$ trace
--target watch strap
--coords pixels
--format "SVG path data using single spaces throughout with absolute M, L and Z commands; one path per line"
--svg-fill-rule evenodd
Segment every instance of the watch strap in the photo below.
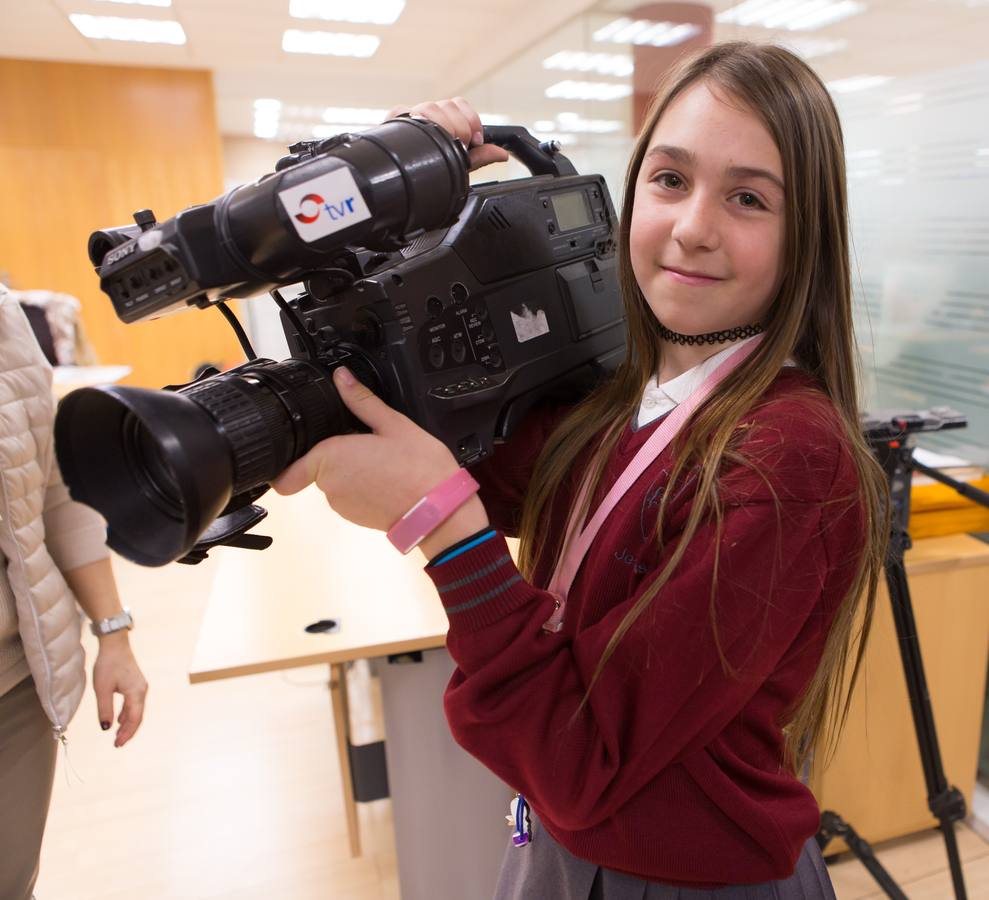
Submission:
M 130 609 L 125 606 L 121 612 L 113 616 L 96 621 L 90 623 L 90 629 L 93 634 L 99 637 L 105 636 L 123 630 L 132 630 L 134 623 Z

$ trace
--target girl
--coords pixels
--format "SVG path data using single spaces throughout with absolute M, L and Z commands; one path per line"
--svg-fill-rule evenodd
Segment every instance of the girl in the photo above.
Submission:
M 854 682 L 870 623 L 887 531 L 884 476 L 859 432 L 852 329 L 843 150 L 839 122 L 827 91 L 806 64 L 779 47 L 734 43 L 713 47 L 683 62 L 663 82 L 634 148 L 626 182 L 620 246 L 620 274 L 629 331 L 628 358 L 613 379 L 572 410 L 537 410 L 492 460 L 476 469 L 484 502 L 473 494 L 420 543 L 450 620 L 448 648 L 457 664 L 444 704 L 456 740 L 519 792 L 515 844 L 503 867 L 497 898 L 834 898 L 816 842 L 820 810 L 798 775 L 811 751 L 837 735 L 849 696 L 841 697 L 850 655 Z M 441 444 L 365 390 L 342 368 L 334 374 L 343 399 L 373 433 L 330 438 L 288 469 L 275 486 L 285 494 L 315 481 L 342 515 L 360 524 L 387 530 L 427 492 L 439 507 L 458 483 L 455 459 Z M 496 148 L 480 146 L 478 115 L 460 99 L 413 107 L 471 145 L 475 163 L 497 158 Z M 518 568 L 508 554 L 504 534 L 521 537 Z M 853 623 L 865 605 L 855 653 Z

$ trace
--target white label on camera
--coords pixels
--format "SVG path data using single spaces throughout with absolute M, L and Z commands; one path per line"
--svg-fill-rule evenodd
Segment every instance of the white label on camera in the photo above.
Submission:
M 137 244 L 142 251 L 149 251 L 157 248 L 162 242 L 162 233 L 157 228 L 141 233 L 137 240 Z
M 528 341 L 546 334 L 550 331 L 545 311 L 534 304 L 524 303 L 510 311 L 511 319 L 517 339 L 520 343 Z
M 313 242 L 370 218 L 371 214 L 359 190 L 349 169 L 342 167 L 279 192 L 279 197 L 300 238 L 307 242 Z

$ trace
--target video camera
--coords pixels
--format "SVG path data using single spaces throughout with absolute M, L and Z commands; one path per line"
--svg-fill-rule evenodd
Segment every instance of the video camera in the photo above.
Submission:
M 423 118 L 400 117 L 364 132 L 293 145 L 273 173 L 159 224 L 148 209 L 135 214 L 135 225 L 98 231 L 90 237 L 89 254 L 119 318 L 129 324 L 195 306 L 218 305 L 236 329 L 250 361 L 223 373 L 211 369 L 192 382 L 158 391 L 114 385 L 73 391 L 59 405 L 54 431 L 58 461 L 72 497 L 95 508 L 108 520 L 108 546 L 137 563 L 199 562 L 214 544 L 262 548 L 271 540 L 244 533 L 266 514 L 254 502 L 282 470 L 326 437 L 362 429 L 332 387 L 331 371 L 344 364 L 373 391 L 446 444 L 463 466 L 485 459 L 534 403 L 569 380 L 588 384 L 616 367 L 624 355 L 625 327 L 616 274 L 615 211 L 602 176 L 578 174 L 554 142 L 540 143 L 521 127 L 485 128 L 485 141 L 507 148 L 530 170 L 530 177 L 469 187 L 467 151 L 443 129 Z M 268 290 L 279 305 L 292 359 L 259 360 L 223 299 L 250 296 Z M 277 289 L 302 282 L 305 292 L 288 302 Z

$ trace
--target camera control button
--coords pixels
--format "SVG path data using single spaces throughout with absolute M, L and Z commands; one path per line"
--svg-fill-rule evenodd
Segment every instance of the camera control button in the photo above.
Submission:
M 429 361 L 433 368 L 439 369 L 444 365 L 445 359 L 445 353 L 441 344 L 434 344 L 430 346 L 429 353 Z
M 431 317 L 437 317 L 441 315 L 443 311 L 443 303 L 437 296 L 432 296 L 427 299 L 426 304 L 427 312 Z
M 451 345 L 451 357 L 458 365 L 465 361 L 467 352 L 465 344 L 460 340 L 454 340 Z

